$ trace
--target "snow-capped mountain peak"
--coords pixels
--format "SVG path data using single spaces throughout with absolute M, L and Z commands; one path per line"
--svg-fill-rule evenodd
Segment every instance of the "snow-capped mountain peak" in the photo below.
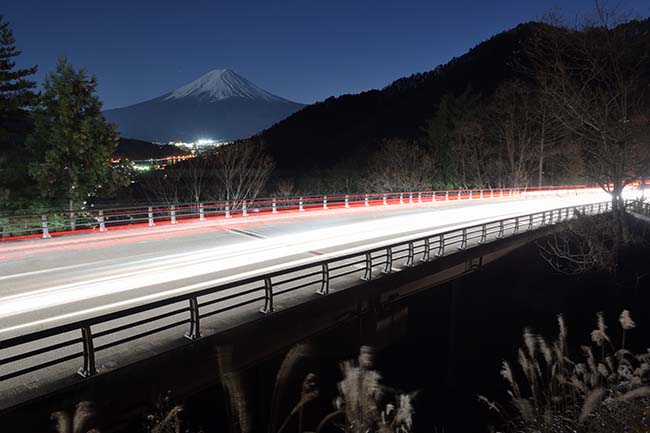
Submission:
M 165 100 L 186 98 L 189 97 L 212 101 L 218 101 L 235 97 L 253 100 L 278 101 L 287 101 L 262 89 L 236 73 L 228 69 L 215 69 L 184 86 L 178 88 L 170 93 L 164 98 Z

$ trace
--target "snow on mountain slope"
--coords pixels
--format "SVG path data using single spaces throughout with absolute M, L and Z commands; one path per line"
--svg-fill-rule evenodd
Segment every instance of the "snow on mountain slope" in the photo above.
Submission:
M 296 103 L 272 94 L 264 90 L 229 69 L 211 71 L 186 85 L 156 98 L 129 106 L 103 111 L 106 119 L 117 124 L 118 130 L 122 137 L 157 142 L 179 141 L 192 142 L 200 139 L 233 140 L 249 137 L 271 126 L 303 108 L 303 104 Z
M 262 89 L 229 69 L 215 69 L 188 84 L 181 87 L 175 90 L 165 97 L 165 100 L 192 97 L 207 99 L 213 101 L 223 100 L 232 97 L 237 97 L 263 100 L 288 102 L 285 99 L 274 95 Z

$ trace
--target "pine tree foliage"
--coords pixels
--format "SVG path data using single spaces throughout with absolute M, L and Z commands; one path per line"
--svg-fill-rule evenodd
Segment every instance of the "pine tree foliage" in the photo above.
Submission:
M 27 161 L 24 149 L 24 140 L 29 130 L 30 124 L 27 111 L 35 101 L 36 95 L 33 90 L 37 84 L 29 79 L 37 70 L 37 66 L 26 68 L 17 68 L 15 59 L 22 53 L 17 48 L 15 38 L 8 22 L 0 14 L 0 208 L 5 208 L 15 193 L 15 189 L 24 183 L 25 166 Z
M 125 183 L 125 179 L 111 164 L 111 157 L 117 145 L 118 135 L 113 125 L 106 122 L 101 112 L 102 103 L 96 95 L 97 83 L 95 77 L 89 77 L 84 69 L 77 70 L 65 59 L 61 59 L 58 64 L 54 73 L 50 73 L 45 80 L 43 93 L 34 114 L 34 131 L 27 141 L 35 156 L 29 168 L 30 175 L 38 182 L 41 195 L 59 206 L 64 200 L 71 210 L 101 192 L 105 194 Z

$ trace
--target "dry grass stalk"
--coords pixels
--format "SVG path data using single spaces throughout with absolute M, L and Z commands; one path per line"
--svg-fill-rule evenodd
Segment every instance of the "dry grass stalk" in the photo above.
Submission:
M 511 398 L 510 411 L 484 397 L 478 397 L 481 402 L 505 417 L 509 430 L 520 432 L 552 433 L 577 432 L 650 431 L 650 350 L 646 353 L 634 354 L 625 348 L 625 333 L 635 327 L 629 312 L 624 310 L 619 319 L 622 332 L 622 343 L 620 348 L 616 348 L 608 334 L 604 316 L 598 312 L 596 326 L 590 335 L 593 346 L 581 346 L 585 359 L 581 362 L 573 361 L 568 354 L 567 329 L 563 317 L 558 315 L 559 335 L 550 346 L 541 336 L 536 336 L 527 328 L 523 334 L 524 343 L 518 352 L 519 371 L 514 371 L 510 364 L 504 360 L 501 373 L 507 384 Z

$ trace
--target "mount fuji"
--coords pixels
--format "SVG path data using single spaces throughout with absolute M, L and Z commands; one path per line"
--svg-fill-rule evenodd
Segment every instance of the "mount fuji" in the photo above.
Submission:
M 103 113 L 106 119 L 117 124 L 118 130 L 123 137 L 158 142 L 178 141 L 193 142 L 199 139 L 232 140 L 248 137 L 267 128 L 306 106 L 272 94 L 262 89 L 229 69 L 220 69 L 211 71 L 188 84 L 156 98 L 130 106 L 107 110 Z

